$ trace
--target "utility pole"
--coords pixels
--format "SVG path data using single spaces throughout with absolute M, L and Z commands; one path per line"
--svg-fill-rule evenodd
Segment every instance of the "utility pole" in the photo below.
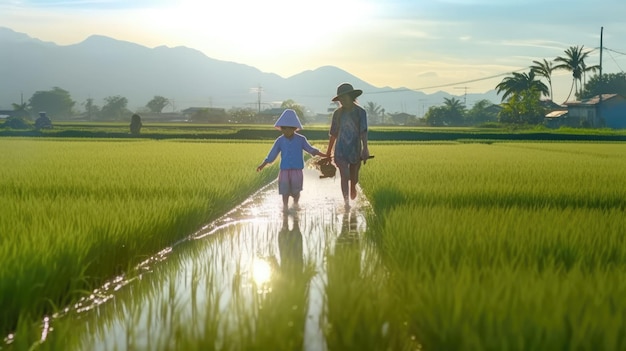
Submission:
M 93 101 L 91 98 L 91 96 L 89 93 L 88 97 L 87 104 L 86 104 L 88 120 L 91 121 L 92 119 L 92 113 L 93 107 L 92 109 Z
M 427 100 L 429 99 L 421 99 L 417 100 L 421 103 L 421 114 L 420 118 L 423 118 L 425 115 L 425 102 L 429 101 Z M 419 113 L 419 105 L 418 107 L 418 115 Z
M 462 87 L 456 87 L 453 89 L 464 89 L 464 106 L 467 107 L 467 91 L 468 87 L 466 86 Z
M 601 27 L 600 42 L 600 54 L 599 71 L 601 80 L 602 82 L 602 73 L 603 55 L 603 27 Z
M 600 84 L 599 97 L 597 109 L 597 120 L 600 121 L 601 119 L 601 111 L 602 99 L 602 95 L 604 91 L 603 77 L 602 74 L 602 66 L 603 44 L 603 27 L 601 27 L 600 42 L 600 61 L 599 66 L 600 80 Z
M 262 112 L 261 111 L 261 97 L 263 89 L 260 85 L 256 88 L 252 88 L 251 91 L 257 93 L 257 101 L 258 113 Z

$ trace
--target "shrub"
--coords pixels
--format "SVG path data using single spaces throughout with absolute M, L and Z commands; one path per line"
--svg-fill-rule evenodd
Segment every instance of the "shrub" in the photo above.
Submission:
M 32 129 L 32 125 L 25 119 L 22 117 L 10 117 L 4 122 L 3 126 L 4 128 L 15 129 Z

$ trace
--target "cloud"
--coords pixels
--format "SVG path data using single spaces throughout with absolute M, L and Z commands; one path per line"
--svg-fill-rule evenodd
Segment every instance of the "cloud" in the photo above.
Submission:
M 421 78 L 438 78 L 439 76 L 436 72 L 432 71 L 428 71 L 428 72 L 421 73 L 416 76 L 416 77 Z
M 10 6 L 16 7 L 27 8 L 61 9 L 66 9 L 77 10 L 81 9 L 88 10 L 100 10 L 123 9 L 152 8 L 168 5 L 175 4 L 175 0 L 135 0 L 131 1 L 121 0 L 28 0 L 26 1 L 12 1 Z

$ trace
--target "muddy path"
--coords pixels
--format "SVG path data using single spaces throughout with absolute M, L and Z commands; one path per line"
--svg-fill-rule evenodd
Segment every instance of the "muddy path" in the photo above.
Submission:
M 112 280 L 77 304 L 67 309 L 55 319 L 74 319 L 81 337 L 81 349 L 98 350 L 126 350 L 130 344 L 133 349 L 149 349 L 155 345 L 155 335 L 168 335 L 172 324 L 181 322 L 153 316 L 163 315 L 164 306 L 176 305 L 178 316 L 187 315 L 196 323 L 207 319 L 197 311 L 210 311 L 206 304 L 213 303 L 218 307 L 212 309 L 217 313 L 237 296 L 241 306 L 241 291 L 249 291 L 248 301 L 255 300 L 255 294 L 265 294 L 276 288 L 272 283 L 280 271 L 295 266 L 301 269 L 308 268 L 310 276 L 306 291 L 304 337 L 303 348 L 307 350 L 325 350 L 325 343 L 320 324 L 324 307 L 326 272 L 326 255 L 332 252 L 338 243 L 355 243 L 361 240 L 366 229 L 371 207 L 358 187 L 358 195 L 349 208 L 345 207 L 338 177 L 321 179 L 318 171 L 308 164 L 304 171 L 304 187 L 298 209 L 291 207 L 284 212 L 276 180 L 260 190 L 230 212 L 185 239 L 147 259 L 131 273 Z M 137 286 L 151 278 L 156 286 L 142 297 Z M 162 261 L 176 268 L 167 270 L 166 276 L 155 279 Z M 42 333 L 43 340 L 54 322 L 47 322 Z M 131 325 L 133 341 L 127 340 Z

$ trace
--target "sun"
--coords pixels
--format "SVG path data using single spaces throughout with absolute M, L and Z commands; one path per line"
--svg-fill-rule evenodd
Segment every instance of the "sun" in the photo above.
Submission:
M 348 28 L 366 20 L 366 13 L 370 8 L 364 0 L 346 0 L 338 2 L 327 0 L 308 1 L 276 0 L 255 1 L 251 0 L 231 0 L 215 3 L 202 0 L 179 0 L 174 7 L 163 9 L 158 19 L 151 18 L 152 23 L 157 23 L 168 36 L 176 35 L 191 42 L 197 42 L 206 46 L 213 45 L 227 51 L 237 52 L 241 54 L 252 54 L 261 55 L 291 50 L 315 49 L 344 32 Z

